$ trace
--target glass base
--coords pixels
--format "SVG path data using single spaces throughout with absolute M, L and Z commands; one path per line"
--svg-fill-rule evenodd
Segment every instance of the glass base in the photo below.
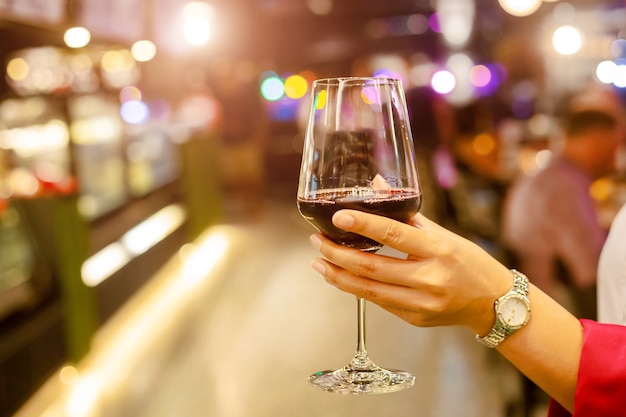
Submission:
M 395 392 L 409 388 L 414 385 L 415 377 L 409 373 L 404 371 L 383 369 L 371 363 L 366 367 L 354 366 L 354 360 L 350 365 L 336 370 L 330 370 L 318 372 L 310 376 L 308 380 L 309 384 L 313 386 L 329 392 L 344 394 L 354 394 L 358 395 L 377 394 L 381 394 Z

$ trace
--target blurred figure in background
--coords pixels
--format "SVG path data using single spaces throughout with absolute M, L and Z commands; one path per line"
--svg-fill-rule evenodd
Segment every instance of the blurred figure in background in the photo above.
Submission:
M 599 256 L 606 238 L 606 229 L 599 222 L 595 204 L 589 192 L 592 181 L 615 171 L 615 161 L 618 147 L 622 142 L 624 134 L 622 123 L 615 110 L 591 105 L 587 101 L 588 96 L 583 95 L 573 101 L 566 115 L 563 126 L 564 141 L 561 151 L 553 157 L 547 166 L 533 175 L 519 178 L 513 185 L 506 198 L 503 214 L 503 240 L 512 253 L 518 267 L 526 272 L 534 284 L 563 304 L 568 305 L 576 316 L 594 319 L 596 315 L 596 280 Z

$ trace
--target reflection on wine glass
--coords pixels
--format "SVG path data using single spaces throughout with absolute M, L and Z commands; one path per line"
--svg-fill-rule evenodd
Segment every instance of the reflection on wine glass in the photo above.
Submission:
M 336 211 L 347 208 L 370 212 L 406 222 L 419 211 L 421 203 L 421 191 L 414 156 L 413 142 L 409 124 L 405 96 L 399 79 L 345 77 L 318 80 L 314 82 L 311 95 L 311 107 L 304 145 L 297 197 L 299 211 L 306 220 L 335 242 L 364 251 L 376 252 L 382 246 L 379 242 L 334 227 L 331 220 Z M 382 369 L 369 359 L 365 345 L 365 301 L 357 298 L 357 351 L 349 364 L 339 369 L 317 372 L 309 377 L 309 383 L 326 391 L 349 394 L 368 394 L 394 392 L 414 385 L 414 377 L 405 371 Z

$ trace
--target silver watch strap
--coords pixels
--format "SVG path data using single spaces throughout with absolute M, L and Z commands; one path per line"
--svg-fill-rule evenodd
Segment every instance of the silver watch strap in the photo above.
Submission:
M 496 322 L 490 332 L 484 337 L 477 335 L 475 337 L 477 341 L 487 347 L 492 348 L 496 347 L 513 332 L 507 332 L 507 331 L 498 320 L 496 311 Z M 515 269 L 511 269 L 513 276 L 513 283 L 510 291 L 514 291 L 525 297 L 528 297 L 529 284 L 526 276 Z

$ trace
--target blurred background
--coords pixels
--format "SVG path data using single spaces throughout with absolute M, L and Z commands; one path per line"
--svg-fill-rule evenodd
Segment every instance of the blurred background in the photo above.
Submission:
M 626 87 L 626 2 L 619 0 L 588 1 L 493 0 L 0 0 L 0 416 L 9 416 L 41 394 L 52 383 L 70 389 L 79 376 L 80 365 L 93 353 L 96 339 L 110 323 L 122 323 L 135 312 L 128 310 L 166 270 L 172 278 L 170 261 L 216 228 L 237 224 L 257 237 L 275 230 L 281 233 L 250 250 L 249 262 L 260 262 L 258 253 L 266 254 L 273 265 L 305 255 L 286 275 L 303 273 L 312 254 L 305 242 L 311 230 L 296 216 L 295 195 L 312 80 L 335 76 L 389 76 L 402 78 L 412 109 L 423 109 L 435 102 L 450 118 L 439 123 L 439 143 L 423 139 L 437 117 L 415 118 L 412 125 L 418 154 L 443 146 L 448 151 L 434 158 L 436 191 L 428 191 L 428 173 L 423 170 L 426 213 L 500 255 L 500 209 L 504 193 L 515 176 L 535 170 L 545 163 L 557 134 L 556 116 L 567 98 L 588 87 L 605 87 L 623 97 Z M 594 182 L 591 191 L 606 227 L 626 197 L 622 172 Z M 240 411 L 163 413 L 167 415 L 260 416 L 264 413 Z M 429 192 L 445 191 L 443 207 L 428 207 Z M 136 411 L 103 408 L 101 416 L 142 415 Z M 230 242 L 256 242 L 254 237 L 242 237 L 226 230 Z M 266 249 L 272 243 L 285 245 L 277 254 Z M 239 271 L 242 282 L 255 272 Z M 251 287 L 264 294 L 257 279 Z M 306 308 L 320 308 L 319 300 Z M 268 408 L 267 414 L 282 415 Z

